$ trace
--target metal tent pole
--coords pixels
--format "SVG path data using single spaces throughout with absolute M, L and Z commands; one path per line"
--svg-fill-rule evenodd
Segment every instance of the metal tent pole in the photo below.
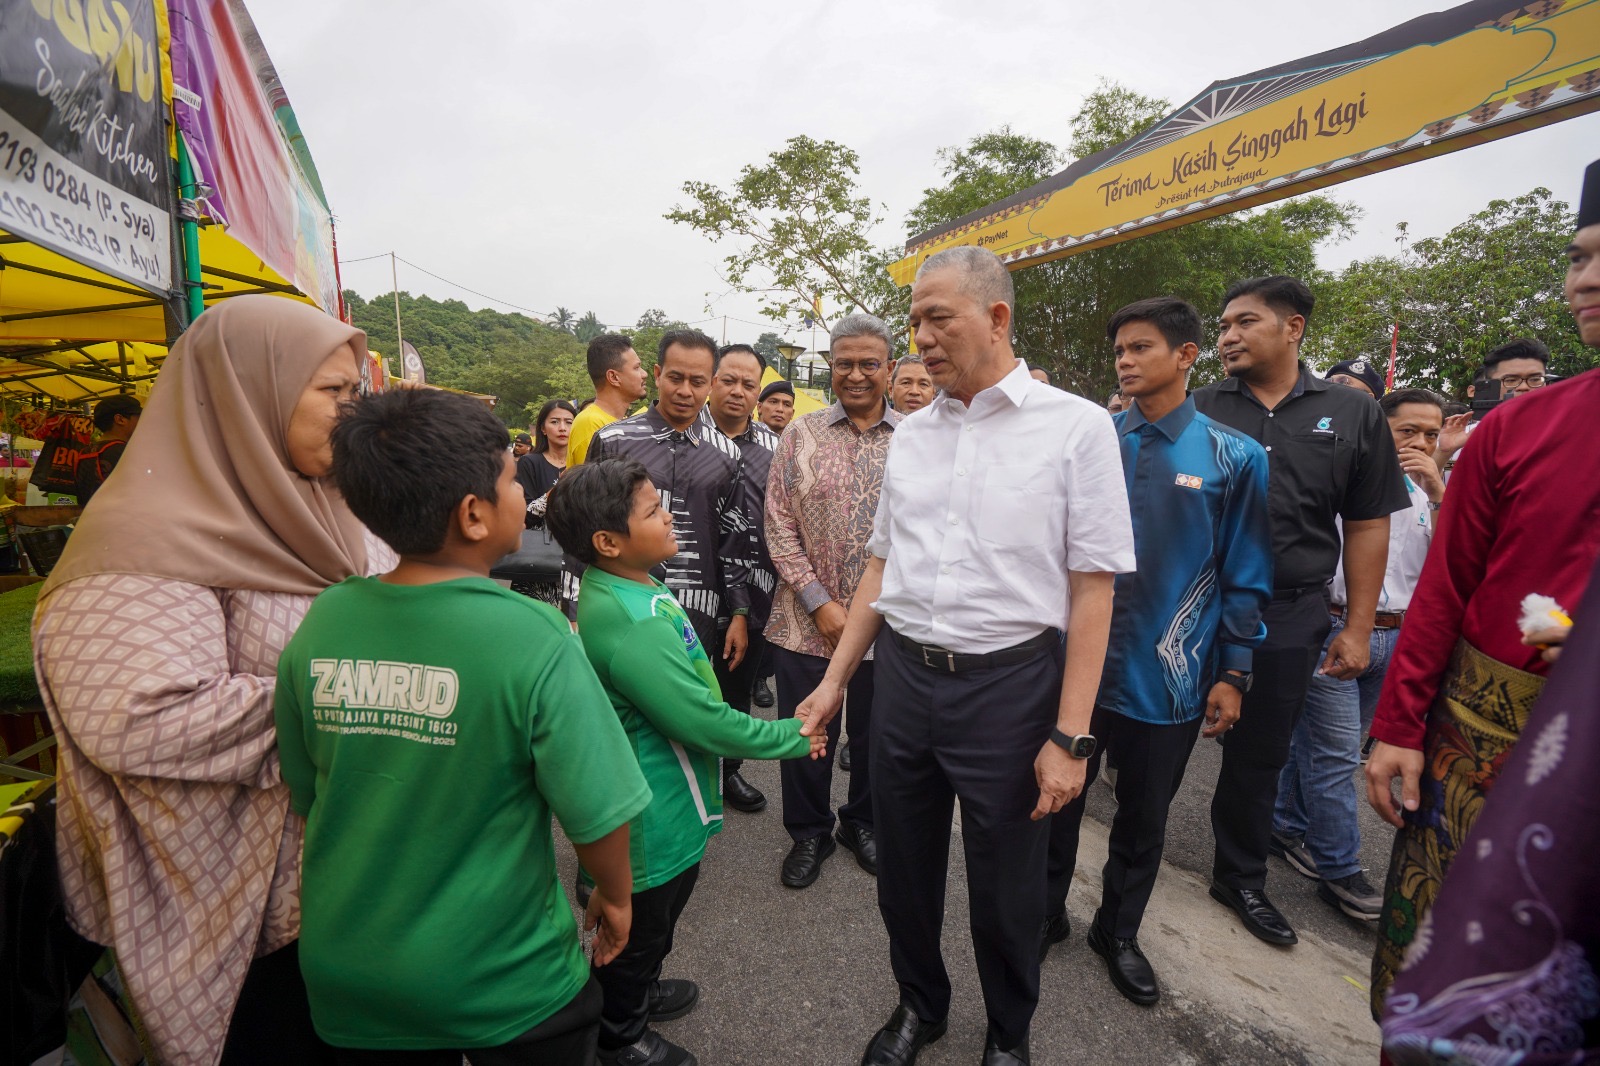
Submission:
M 205 309 L 198 235 L 198 211 L 196 179 L 185 138 L 179 131 L 176 135 L 178 148 L 177 157 L 180 200 L 188 202 L 192 210 L 180 211 L 180 227 L 184 256 L 184 284 L 188 314 L 191 324 Z

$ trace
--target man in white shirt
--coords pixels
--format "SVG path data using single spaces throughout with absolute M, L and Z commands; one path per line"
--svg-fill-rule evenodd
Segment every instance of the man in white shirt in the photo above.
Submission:
M 1433 536 L 1433 515 L 1444 495 L 1445 484 L 1434 459 L 1444 417 L 1442 400 L 1424 389 L 1405 389 L 1385 394 L 1379 402 L 1393 434 L 1412 507 L 1391 517 L 1387 565 L 1370 641 L 1370 664 L 1360 675 L 1343 681 L 1320 672 L 1313 677 L 1279 782 L 1270 849 L 1301 874 L 1318 882 L 1318 896 L 1356 920 L 1377 921 L 1383 904 L 1381 892 L 1366 879 L 1359 860 L 1360 837 L 1357 810 L 1361 792 L 1352 780 L 1360 760 L 1361 736 L 1372 720 L 1388 664 Z M 1330 586 L 1332 625 L 1329 642 L 1342 631 L 1347 600 L 1342 563 Z
M 924 1044 L 943 1036 L 951 991 L 940 948 L 953 802 L 959 798 L 969 891 L 971 935 L 989 1020 L 985 1065 L 1029 1063 L 1028 1031 L 1039 991 L 1040 902 L 1044 896 L 1049 816 L 1081 791 L 1094 741 L 1088 730 L 1108 640 L 1114 574 L 1134 569 L 1133 537 L 1118 441 L 1109 415 L 1086 400 L 1036 382 L 1011 350 L 1013 284 L 1002 263 L 988 251 L 962 246 L 931 256 L 914 281 L 910 319 L 918 350 L 941 393 L 926 410 L 900 424 L 889 452 L 866 569 L 824 680 L 796 712 L 812 735 L 839 712 L 845 687 L 870 644 L 875 651 L 872 788 L 878 846 L 879 902 L 901 1001 L 867 1047 L 863 1066 L 907 1066 Z

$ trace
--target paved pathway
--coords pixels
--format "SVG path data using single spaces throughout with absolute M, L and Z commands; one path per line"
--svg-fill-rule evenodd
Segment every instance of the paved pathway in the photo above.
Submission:
M 1301 934 L 1301 944 L 1285 950 L 1260 943 L 1206 893 L 1211 847 L 1208 809 L 1221 751 L 1211 742 L 1201 740 L 1174 812 L 1167 858 L 1140 939 L 1163 984 L 1163 1000 L 1153 1008 L 1136 1007 L 1118 995 L 1082 934 L 1096 904 L 1111 804 L 1109 790 L 1097 784 L 1091 794 L 1077 878 L 1069 903 L 1074 936 L 1052 950 L 1042 972 L 1043 995 L 1033 1030 L 1034 1063 L 1196 1064 L 1375 1063 L 1378 1031 L 1368 1015 L 1366 994 L 1373 933 L 1316 899 L 1314 885 L 1273 858 L 1267 888 Z M 818 882 L 804 891 L 785 889 L 777 871 L 790 842 L 781 825 L 777 764 L 746 762 L 746 777 L 769 794 L 770 806 L 757 816 L 729 811 L 726 830 L 712 842 L 695 893 L 680 923 L 666 975 L 698 980 L 703 996 L 694 1014 L 661 1027 L 663 1034 L 696 1052 L 703 1066 L 853 1065 L 897 1000 L 872 880 L 842 847 L 829 859 Z M 984 1012 L 967 930 L 967 904 L 959 834 L 955 835 L 943 947 L 955 990 L 948 1036 L 918 1057 L 925 1066 L 978 1063 L 985 1029 Z M 1378 882 L 1387 856 L 1388 834 L 1363 803 L 1364 858 Z M 572 883 L 572 851 L 562 847 L 564 881 Z M 835 796 L 841 798 L 845 775 L 836 773 Z

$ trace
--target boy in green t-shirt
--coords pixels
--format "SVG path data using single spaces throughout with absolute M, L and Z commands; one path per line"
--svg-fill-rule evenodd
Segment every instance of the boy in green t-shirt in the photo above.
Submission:
M 723 827 L 720 756 L 766 759 L 822 755 L 826 737 L 800 737 L 798 718 L 769 722 L 738 712 L 722 701 L 712 666 L 689 619 L 669 589 L 649 572 L 678 553 L 672 517 L 640 462 L 617 457 L 570 469 L 550 494 L 546 522 L 563 548 L 588 566 L 577 606 L 579 633 L 586 652 L 621 721 L 652 791 L 652 801 L 632 822 L 633 924 L 628 946 L 613 960 L 594 969 L 605 993 L 598 1052 L 602 1063 L 623 1066 L 694 1066 L 695 1057 L 648 1028 L 648 1022 L 686 1015 L 699 995 L 693 981 L 660 979 L 662 963 L 671 949 L 674 926 L 693 889 L 707 841 Z
M 432 390 L 406 389 L 364 398 L 333 429 L 333 475 L 352 512 L 401 556 L 395 569 L 380 578 L 353 577 L 319 595 L 280 659 L 275 708 L 281 768 L 295 811 L 305 816 L 300 957 L 315 1028 L 347 1064 L 458 1063 L 465 1054 L 476 1066 L 594 1062 L 602 995 L 583 956 L 570 907 L 558 884 L 550 822 L 553 813 L 597 882 L 586 917 L 599 964 L 617 956 L 628 939 L 632 913 L 629 821 L 647 807 L 651 795 L 621 727 L 566 621 L 550 608 L 501 588 L 487 577 L 492 563 L 519 544 L 525 506 L 502 425 L 476 400 Z

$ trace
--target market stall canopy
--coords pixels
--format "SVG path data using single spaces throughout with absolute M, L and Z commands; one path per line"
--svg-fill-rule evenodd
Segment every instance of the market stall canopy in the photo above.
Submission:
M 242 0 L 0 0 L 0 360 L 0 376 L 40 383 L 55 377 L 37 361 L 95 372 L 41 391 L 58 398 L 99 394 L 106 374 L 130 384 L 121 350 L 84 342 L 171 343 L 203 306 L 240 294 L 268 292 L 306 300 L 336 314 L 339 308 L 331 214 L 292 109 Z M 148 368 L 160 362 L 148 356 L 125 365 Z
M 108 342 L 100 344 L 72 344 L 0 346 L 0 396 L 24 399 L 44 397 L 62 404 L 74 405 L 131 390 L 143 394 L 169 351 L 166 345 L 143 342 Z
M 1600 0 L 1541 0 L 1523 5 L 1507 0 L 1474 0 L 1452 9 L 1423 16 L 1355 44 L 1217 83 L 1137 137 L 1089 156 L 1031 188 L 909 240 L 906 257 L 888 267 L 895 282 L 908 286 L 925 258 L 948 247 L 971 245 L 989 248 L 1013 269 L 1050 261 L 1512 135 L 1600 109 Z

